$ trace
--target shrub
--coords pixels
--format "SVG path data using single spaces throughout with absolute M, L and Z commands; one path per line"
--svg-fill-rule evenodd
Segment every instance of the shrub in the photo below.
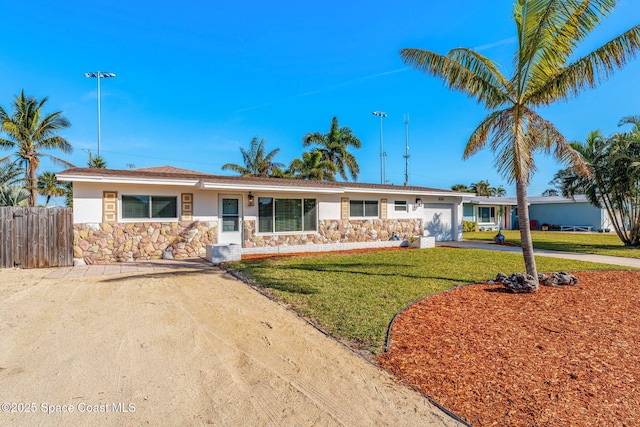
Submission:
M 463 221 L 463 232 L 474 232 L 478 231 L 478 226 L 476 222 L 470 221 Z

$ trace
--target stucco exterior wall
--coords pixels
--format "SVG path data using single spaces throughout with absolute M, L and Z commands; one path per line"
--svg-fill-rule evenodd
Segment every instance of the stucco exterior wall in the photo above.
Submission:
M 193 221 L 206 221 L 217 220 L 218 214 L 218 192 L 202 190 L 189 186 L 166 186 L 131 184 L 112 184 L 75 182 L 73 187 L 74 197 L 73 202 L 74 224 L 87 223 L 101 223 L 103 219 L 103 191 L 113 191 L 118 193 L 118 222 L 125 222 L 134 223 L 140 220 L 122 220 L 122 195 L 177 196 L 179 203 L 181 193 L 193 193 Z M 182 215 L 180 202 L 178 205 L 177 220 Z
M 536 220 L 539 225 L 545 224 L 558 225 L 592 226 L 594 230 L 608 227 L 608 221 L 603 216 L 603 210 L 595 207 L 587 203 L 576 203 L 533 204 L 529 206 L 529 212 L 531 220 Z

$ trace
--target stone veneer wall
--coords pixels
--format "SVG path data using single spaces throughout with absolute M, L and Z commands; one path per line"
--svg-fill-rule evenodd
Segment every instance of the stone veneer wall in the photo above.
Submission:
M 162 259 L 164 251 L 171 250 L 174 258 L 205 257 L 206 244 L 217 244 L 218 226 L 217 221 L 196 221 L 194 222 L 181 222 L 161 223 L 157 222 L 125 223 L 74 224 L 74 258 L 82 258 L 88 264 L 114 262 L 123 262 L 139 260 Z
M 347 221 L 335 220 L 329 220 L 319 221 L 317 233 L 275 234 L 271 235 L 255 235 L 256 221 L 244 220 L 244 246 L 248 248 L 286 245 L 324 244 L 335 243 L 360 242 L 386 241 L 390 240 L 394 233 L 402 240 L 407 240 L 414 236 L 423 236 L 422 219 L 403 220 L 399 219 L 373 219 L 371 220 L 351 220 Z

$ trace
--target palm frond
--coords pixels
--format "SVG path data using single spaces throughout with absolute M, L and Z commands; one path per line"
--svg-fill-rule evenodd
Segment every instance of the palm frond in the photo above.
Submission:
M 623 126 L 628 124 L 632 124 L 634 127 L 634 132 L 640 132 L 640 115 L 631 115 L 633 116 L 628 116 L 624 117 L 619 121 L 618 126 Z
M 463 65 L 448 57 L 427 50 L 410 48 L 400 50 L 401 58 L 405 64 L 425 73 L 441 78 L 445 83 L 448 88 L 462 91 L 484 104 L 491 109 L 498 107 L 508 101 L 508 95 L 504 92 L 502 88 L 493 84 Z M 478 67 L 481 63 L 480 54 L 476 54 L 477 56 L 474 62 Z M 491 62 L 487 58 L 486 62 Z
M 547 105 L 557 100 L 563 100 L 573 96 L 576 96 L 586 88 L 594 88 L 600 83 L 607 80 L 615 71 L 624 67 L 628 61 L 634 58 L 640 50 L 640 25 L 637 25 L 592 52 L 560 70 L 558 73 L 549 75 L 545 83 L 535 88 L 527 95 L 526 100 L 531 106 Z
M 513 113 L 513 109 L 506 109 L 493 112 L 486 117 L 477 127 L 471 135 L 465 147 L 463 155 L 463 159 L 467 159 L 485 147 L 489 140 L 502 142 L 509 137 L 511 130 L 511 122 L 509 121 Z

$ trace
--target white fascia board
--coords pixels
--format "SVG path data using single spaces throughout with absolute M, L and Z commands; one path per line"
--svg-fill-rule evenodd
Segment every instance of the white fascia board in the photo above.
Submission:
M 59 174 L 57 176 L 58 180 L 75 182 L 96 183 L 125 184 L 163 185 L 188 186 L 196 186 L 199 181 L 197 180 L 181 180 L 159 179 L 151 179 L 123 177 L 88 176 L 80 175 L 75 175 Z
M 420 196 L 435 196 L 442 197 L 457 198 L 461 197 L 465 193 L 458 193 L 434 191 L 417 191 L 400 189 L 396 190 L 385 189 L 365 188 L 346 188 L 344 192 L 347 193 L 359 193 L 357 194 L 366 193 L 375 193 L 383 195 L 397 195 Z
M 533 197 L 529 197 L 528 200 L 530 204 L 553 204 L 576 203 L 590 203 L 585 195 L 577 195 L 572 198 L 566 198 L 562 196 Z
M 336 194 L 340 194 L 344 193 L 344 189 L 313 187 L 301 187 L 279 186 L 259 185 L 255 185 L 240 183 L 216 183 L 199 181 L 196 185 L 201 189 L 224 190 L 265 191 L 272 191 L 294 193 L 313 193 Z

